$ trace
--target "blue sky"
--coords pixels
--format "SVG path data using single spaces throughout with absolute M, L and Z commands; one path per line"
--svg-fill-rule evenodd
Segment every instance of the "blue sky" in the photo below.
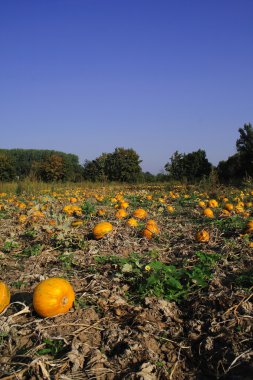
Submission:
M 93 159 L 103 152 L 112 152 L 117 147 L 134 148 L 141 157 L 143 170 L 158 174 L 176 150 L 187 153 L 200 149 L 205 149 L 209 161 L 216 165 L 220 161 L 235 153 L 235 142 L 239 136 L 238 129 L 248 122 L 253 123 L 253 0 L 63 0 L 1 0 L 0 5 L 0 108 L 1 148 L 19 148 L 52 149 L 77 154 L 81 163 L 86 159 Z

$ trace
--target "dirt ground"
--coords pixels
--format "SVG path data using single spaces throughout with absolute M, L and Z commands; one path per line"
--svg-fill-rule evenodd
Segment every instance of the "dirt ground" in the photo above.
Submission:
M 248 380 L 253 379 L 253 257 L 250 245 L 251 233 L 244 233 L 243 228 L 251 215 L 251 209 L 248 218 L 234 212 L 226 219 L 219 217 L 221 210 L 217 211 L 217 218 L 210 220 L 203 218 L 196 199 L 180 197 L 170 202 L 175 206 L 175 213 L 167 213 L 163 203 L 159 203 L 159 194 L 154 195 L 155 202 L 148 204 L 143 201 L 145 194 L 134 198 L 131 193 L 123 196 L 129 203 L 129 216 L 136 205 L 147 209 L 151 218 L 157 221 L 160 233 L 149 241 L 140 235 L 145 221 L 140 221 L 140 228 L 132 229 L 122 220 L 115 219 L 113 206 L 109 202 L 95 203 L 96 211 L 103 206 L 108 216 L 102 218 L 91 212 L 87 217 L 84 211 L 79 215 L 63 215 L 62 210 L 67 201 L 67 196 L 33 199 L 29 197 L 15 197 L 7 202 L 8 197 L 3 197 L 0 224 L 0 262 L 1 280 L 8 284 L 11 291 L 11 304 L 0 316 L 0 379 L 56 379 L 61 380 L 95 379 L 104 380 L 137 379 L 149 380 L 164 379 L 215 379 Z M 72 284 L 76 295 L 75 303 L 68 313 L 50 318 L 40 318 L 33 309 L 32 296 L 34 288 L 40 281 L 50 277 L 64 277 Z M 159 262 L 164 264 L 161 271 L 171 266 L 176 269 L 183 287 L 174 294 L 169 286 L 164 297 L 164 288 L 154 285 L 156 290 L 152 292 L 150 263 Z M 113 231 L 102 239 L 95 240 L 91 232 L 95 224 L 102 220 L 109 220 L 113 225 Z M 208 268 L 197 264 L 196 251 L 217 259 Z M 200 227 L 209 230 L 210 240 L 205 243 L 196 241 L 195 234 Z M 34 205 L 44 213 L 43 217 L 35 217 L 31 210 Z M 188 271 L 187 281 L 178 269 Z M 24 213 L 28 218 L 20 224 L 19 218 Z M 77 226 L 71 226 L 75 219 L 83 222 Z M 27 208 L 21 209 L 17 202 L 24 202 Z M 94 201 L 86 196 L 86 206 Z M 84 204 L 81 197 L 77 204 Z

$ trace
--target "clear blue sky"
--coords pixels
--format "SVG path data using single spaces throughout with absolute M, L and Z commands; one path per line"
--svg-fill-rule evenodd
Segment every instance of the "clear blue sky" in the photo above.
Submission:
M 239 136 L 238 129 L 248 122 L 253 123 L 253 0 L 0 0 L 0 148 L 19 148 L 52 149 L 77 154 L 81 163 L 86 159 L 93 159 L 103 152 L 111 152 L 117 147 L 134 148 L 143 160 L 143 170 L 158 173 L 176 150 L 187 153 L 205 148 L 209 161 L 215 164 L 235 153 L 235 141 Z

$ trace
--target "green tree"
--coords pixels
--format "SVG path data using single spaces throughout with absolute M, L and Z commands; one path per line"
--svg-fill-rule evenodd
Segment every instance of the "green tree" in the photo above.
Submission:
M 48 166 L 47 170 L 49 170 L 49 164 L 51 157 L 55 155 L 60 157 L 63 163 L 64 169 L 64 177 L 60 176 L 61 179 L 74 181 L 82 179 L 82 168 L 78 161 L 78 157 L 73 154 L 67 154 L 67 153 L 50 150 L 21 149 L 11 149 L 9 150 L 1 149 L 0 154 L 7 154 L 11 161 L 14 169 L 15 174 L 19 179 L 23 179 L 28 177 L 32 179 L 42 179 L 43 176 L 49 179 L 50 173 L 46 174 L 45 169 L 43 172 L 43 169 L 46 162 Z M 51 167 L 51 172 L 53 169 Z
M 206 157 L 206 152 L 203 150 L 199 149 L 198 151 L 187 154 L 184 158 L 185 168 L 185 174 L 187 179 L 191 181 L 198 180 L 199 180 L 205 176 L 209 176 L 210 172 L 211 172 L 212 166 L 211 164 Z
M 15 170 L 14 165 L 12 161 L 10 156 L 6 153 L 4 152 L 0 152 L 0 180 L 3 181 L 10 181 L 14 179 L 15 177 Z
M 44 181 L 56 181 L 63 180 L 66 178 L 64 168 L 64 161 L 62 157 L 56 154 L 54 154 L 48 158 L 41 166 L 41 171 L 40 175 Z
M 249 122 L 248 124 L 244 124 L 243 128 L 239 128 L 239 132 L 240 136 L 236 143 L 237 152 L 239 153 L 240 157 L 240 168 L 242 171 L 243 176 L 244 176 L 248 175 L 252 177 L 253 175 L 253 128 L 252 126 Z
M 61 152 L 60 156 L 63 158 L 64 170 L 64 180 L 67 180 L 77 182 L 82 180 L 83 178 L 83 168 L 79 163 L 79 157 L 73 154 L 69 154 L 63 153 Z
M 89 180 L 94 182 L 97 181 L 106 181 L 107 177 L 105 173 L 105 166 L 106 158 L 107 160 L 109 154 L 105 153 L 102 153 L 102 155 L 91 161 L 90 160 L 86 160 L 84 164 L 84 168 L 83 173 L 84 179 Z
M 142 174 L 142 182 L 155 182 L 156 180 L 156 175 L 154 175 L 148 171 L 143 173 Z
M 204 176 L 208 176 L 211 172 L 212 166 L 206 157 L 206 152 L 200 149 L 199 150 L 188 154 L 182 154 L 177 151 L 174 153 L 170 159 L 171 161 L 165 165 L 165 169 L 168 173 L 171 178 L 177 180 L 181 180 L 185 179 L 189 181 L 194 181 L 202 179 Z
M 239 128 L 239 137 L 236 141 L 236 145 L 237 153 L 231 156 L 226 160 L 220 161 L 217 167 L 218 176 L 221 182 L 237 184 L 245 177 L 248 176 L 253 177 L 253 127 L 249 122 L 248 124 L 244 124 L 243 128 Z
M 115 149 L 115 151 L 107 156 L 105 163 L 105 173 L 110 181 L 131 182 L 135 182 L 139 180 L 142 171 L 140 165 L 141 161 L 138 154 L 132 149 L 127 149 L 120 147 Z
M 177 151 L 170 157 L 170 162 L 166 163 L 164 169 L 165 167 L 165 171 L 167 171 L 170 177 L 176 180 L 181 180 L 185 176 L 184 159 L 185 154 L 182 154 Z
M 249 122 L 248 124 L 244 124 L 243 128 L 239 128 L 239 132 L 240 136 L 238 140 L 237 138 L 236 145 L 237 151 L 241 154 L 246 154 L 252 156 L 253 156 L 253 128 L 251 124 Z
M 217 171 L 219 179 L 219 181 L 227 183 L 232 182 L 234 182 L 242 179 L 244 175 L 244 170 L 242 166 L 242 164 L 241 157 L 239 153 L 234 154 L 236 155 L 231 156 L 226 160 L 220 161 L 217 167 Z

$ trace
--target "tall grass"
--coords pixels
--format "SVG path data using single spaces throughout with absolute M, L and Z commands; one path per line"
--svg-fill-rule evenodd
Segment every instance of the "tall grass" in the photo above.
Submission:
M 67 190 L 75 190 L 101 192 L 105 191 L 108 194 L 123 191 L 123 192 L 132 191 L 148 191 L 167 192 L 174 189 L 176 187 L 180 187 L 185 189 L 185 191 L 190 191 L 195 185 L 178 181 L 159 182 L 145 183 L 136 183 L 132 184 L 130 183 L 108 182 L 93 182 L 87 181 L 77 182 L 43 182 L 26 178 L 22 181 L 4 182 L 0 182 L 0 193 L 3 192 L 9 194 L 14 194 L 18 195 L 25 194 L 29 195 L 33 194 L 35 195 L 42 192 L 46 192 L 50 193 L 55 192 L 63 192 Z M 213 172 L 210 176 L 202 180 L 197 184 L 199 191 L 213 193 L 224 187 L 218 182 L 217 177 Z
M 34 194 L 39 193 L 43 191 L 48 192 L 63 190 L 69 188 L 78 187 L 79 184 L 67 182 L 65 183 L 48 183 L 40 181 L 36 181 L 27 179 L 25 179 L 21 181 L 5 182 L 0 182 L 0 192 L 3 192 L 9 194 L 15 194 L 19 195 L 23 193 L 28 194 Z
M 21 181 L 5 182 L 0 182 L 0 193 L 3 192 L 9 194 L 14 194 L 18 195 L 25 194 L 37 194 L 43 192 L 63 192 L 70 189 L 74 190 L 80 189 L 84 191 L 96 191 L 100 192 L 104 190 L 108 193 L 113 193 L 123 191 L 131 191 L 146 190 L 148 191 L 161 190 L 165 188 L 165 183 L 146 183 L 134 184 L 114 182 L 93 182 L 85 181 L 76 183 L 72 182 L 45 182 L 27 179 Z

